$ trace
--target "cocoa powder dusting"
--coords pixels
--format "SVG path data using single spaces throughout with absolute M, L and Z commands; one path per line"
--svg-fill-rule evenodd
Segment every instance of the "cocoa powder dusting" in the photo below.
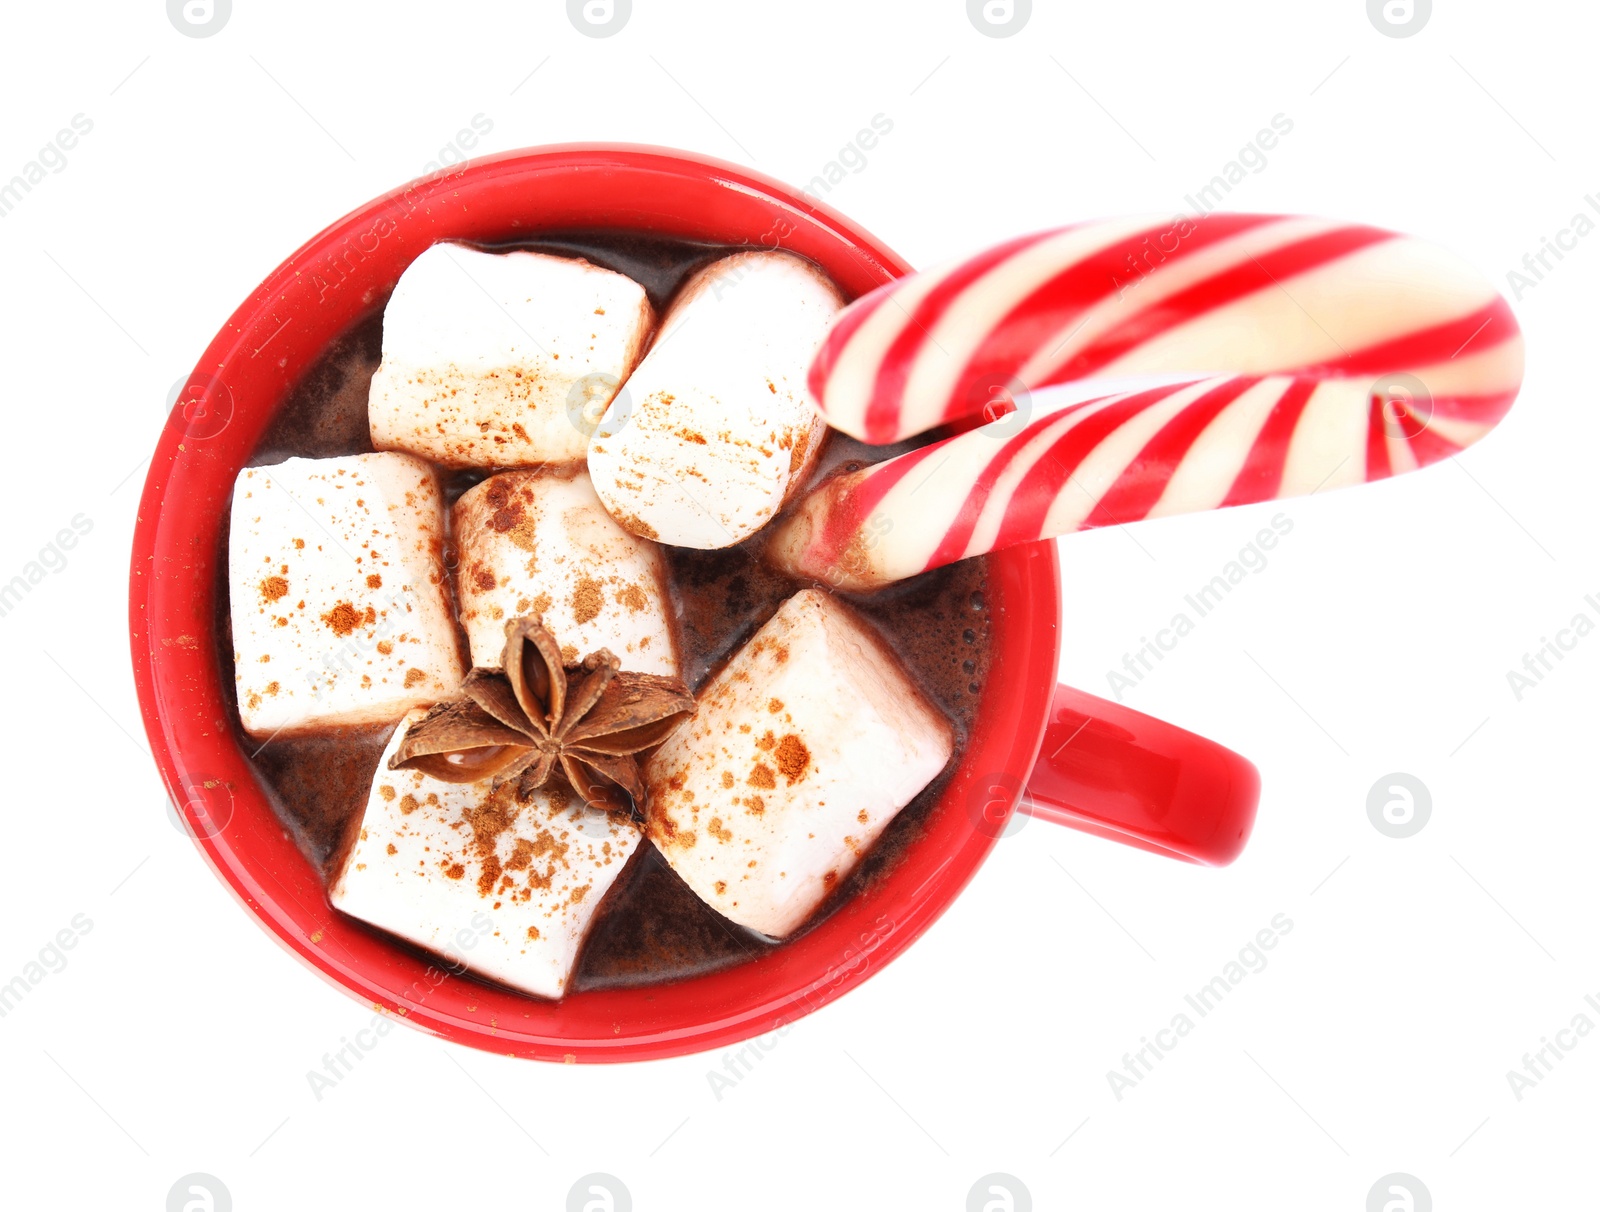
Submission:
M 519 502 L 515 502 L 496 510 L 490 520 L 491 528 L 499 533 L 506 533 L 514 529 L 522 522 L 524 515 L 524 506 Z
M 347 601 L 338 603 L 329 611 L 321 616 L 321 621 L 325 624 L 339 637 L 350 635 L 362 621 L 362 614 L 358 612 L 352 603 Z
M 653 540 L 659 537 L 658 531 L 644 520 L 630 514 L 613 510 L 613 517 L 619 524 L 632 533 L 641 537 Z
M 481 896 L 491 895 L 501 875 L 502 867 L 497 855 L 499 838 L 513 827 L 517 814 L 513 800 L 514 786 L 507 784 L 497 790 L 481 803 L 463 810 L 462 818 L 471 830 L 471 848 L 479 863 L 480 871 L 476 886 Z
M 571 604 L 575 622 L 580 625 L 590 622 L 600 614 L 604 604 L 601 582 L 593 578 L 582 578 L 577 583 L 573 591 Z
M 810 752 L 799 736 L 794 734 L 787 734 L 779 741 L 774 754 L 780 771 L 791 785 L 803 779 L 808 768 L 810 760 Z

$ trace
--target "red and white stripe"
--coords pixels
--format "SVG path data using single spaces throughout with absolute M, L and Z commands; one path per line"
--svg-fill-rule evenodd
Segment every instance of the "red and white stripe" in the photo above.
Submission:
M 832 426 L 871 442 L 890 442 L 946 424 L 958 427 L 1015 400 L 1028 418 L 1006 417 L 819 486 L 776 528 L 772 557 L 792 572 L 861 591 L 1011 544 L 1145 518 L 1249 503 L 1383 478 L 1448 457 L 1481 438 L 1509 409 L 1521 384 L 1523 339 L 1507 304 L 1479 274 L 1432 245 L 1373 228 L 1298 217 L 1217 214 L 1198 219 L 1101 221 L 1019 238 L 962 262 L 888 284 L 842 311 L 811 365 L 810 388 Z M 1119 391 L 1113 380 L 1157 378 L 1161 385 Z
M 1409 373 L 1425 382 L 1437 405 L 1491 424 L 1508 409 L 1520 382 L 1521 336 L 1507 304 L 1477 272 L 1433 245 L 1375 228 L 1293 216 L 1214 214 L 1199 218 L 1104 220 L 1021 237 L 962 261 L 892 282 L 855 302 L 839 316 L 813 362 L 808 385 L 831 426 L 870 442 L 886 443 L 985 413 L 999 387 L 1030 389 L 1077 380 L 1155 374 L 1286 374 L 1321 379 Z
M 1083 400 L 1082 387 L 1044 389 L 1031 397 L 1038 415 L 1014 434 L 1015 418 L 1006 418 L 864 469 L 832 478 L 810 493 L 775 530 L 768 553 L 794 575 L 822 580 L 841 590 L 867 591 L 957 560 L 1020 543 L 1139 519 L 1245 504 L 1385 478 L 1448 457 L 1482 436 L 1493 425 L 1473 409 L 1416 396 L 1375 393 L 1367 379 L 1234 375 L 1187 379 Z M 1055 395 L 1069 395 L 1073 403 L 1058 405 Z

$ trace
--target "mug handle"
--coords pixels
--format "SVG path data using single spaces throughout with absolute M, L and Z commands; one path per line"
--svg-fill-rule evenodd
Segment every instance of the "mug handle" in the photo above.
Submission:
M 1260 788 L 1259 773 L 1250 761 L 1221 745 L 1123 705 L 1061 684 L 1057 686 L 1039 756 L 1017 808 L 1035 817 L 1162 854 L 1209 866 L 1226 866 L 1242 851 L 1254 823 Z

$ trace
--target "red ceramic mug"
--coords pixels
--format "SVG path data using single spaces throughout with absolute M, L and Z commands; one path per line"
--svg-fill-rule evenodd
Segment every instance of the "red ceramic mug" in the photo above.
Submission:
M 234 479 L 290 388 L 339 334 L 382 304 L 404 268 L 435 240 L 505 243 L 556 230 L 616 228 L 719 243 L 779 246 L 814 260 L 851 299 L 908 270 L 907 265 L 859 227 L 787 186 L 730 164 L 690 155 L 625 145 L 564 145 L 489 157 L 417 182 L 365 205 L 318 235 L 281 265 L 233 315 L 200 359 L 160 440 L 144 490 L 133 545 L 129 622 L 134 670 L 151 749 L 186 825 L 219 875 L 284 946 L 357 999 L 442 1037 L 503 1054 L 568 1062 L 643 1059 L 710 1049 L 769 1032 L 833 1000 L 884 966 L 933 923 L 975 872 L 1018 804 L 1035 815 L 1196 862 L 1223 865 L 1241 850 L 1254 817 L 1259 779 L 1249 762 L 1218 745 L 1118 705 L 1055 684 L 1060 594 L 1053 542 L 1018 546 L 991 556 L 988 593 L 995 647 L 982 711 L 952 781 L 897 864 L 804 935 L 756 960 L 714 973 L 642 989 L 578 992 L 555 1004 L 477 981 L 331 909 L 321 879 L 277 819 L 248 761 L 232 698 L 231 658 L 218 627 L 219 547 Z

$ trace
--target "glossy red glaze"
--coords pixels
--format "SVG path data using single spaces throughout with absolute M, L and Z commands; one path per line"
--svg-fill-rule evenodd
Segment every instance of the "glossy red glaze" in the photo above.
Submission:
M 162 775 L 202 853 L 246 907 L 287 949 L 350 994 L 439 1036 L 487 1050 L 537 1059 L 592 1061 L 646 1059 L 715 1048 L 773 1030 L 825 1004 L 879 970 L 926 930 L 971 878 L 998 835 L 982 811 L 1001 785 L 1002 824 L 1037 754 L 1054 690 L 1060 599 L 1053 543 L 1031 543 L 991 558 L 989 595 L 997 645 L 985 701 L 993 706 L 975 728 L 958 771 L 900 864 L 805 935 L 758 960 L 715 974 L 648 988 L 578 993 L 552 1004 L 436 969 L 413 951 L 330 908 L 320 879 L 277 820 L 242 750 L 231 698 L 231 659 L 215 630 L 218 551 L 234 478 L 290 387 L 337 335 L 380 304 L 410 260 L 437 239 L 505 242 L 560 228 L 613 228 L 786 248 L 813 259 L 853 298 L 907 271 L 902 260 L 842 216 L 759 174 L 711 159 L 626 145 L 565 145 L 489 157 L 412 184 L 364 206 L 315 237 L 274 272 L 233 315 L 204 354 L 157 447 L 141 502 L 131 558 L 130 629 L 134 669 L 145 726 Z
M 1220 866 L 1231 862 L 1243 850 L 1254 821 L 1261 783 L 1255 766 L 1239 754 L 1187 731 L 1114 702 L 1060 684 L 1056 689 L 1038 762 L 1029 777 L 1024 809 L 1034 816 L 1161 853 L 1207 865 Z

